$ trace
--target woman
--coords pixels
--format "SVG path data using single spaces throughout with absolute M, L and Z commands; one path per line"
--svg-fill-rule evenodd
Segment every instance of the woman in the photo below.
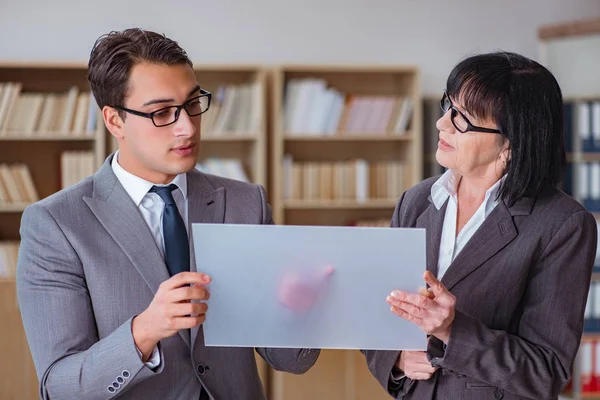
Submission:
M 426 180 L 402 194 L 394 213 L 392 226 L 427 228 L 427 271 L 424 278 L 431 291 L 412 294 L 396 290 L 386 299 L 393 313 L 416 324 L 429 336 L 427 351 L 364 351 L 370 370 L 393 397 L 409 399 L 555 399 L 568 383 L 583 329 L 583 316 L 597 246 L 595 218 L 578 203 L 554 187 L 561 181 L 566 162 L 563 134 L 562 93 L 553 75 L 541 65 L 520 55 L 502 52 L 471 57 L 458 64 L 451 73 L 441 103 L 444 114 L 436 123 L 440 132 L 436 159 L 448 171 L 440 177 Z

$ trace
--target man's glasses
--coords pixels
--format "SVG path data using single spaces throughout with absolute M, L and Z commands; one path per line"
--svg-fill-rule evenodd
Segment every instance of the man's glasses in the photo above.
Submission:
M 472 125 L 466 116 L 462 113 L 455 107 L 453 105 L 445 90 L 440 102 L 441 110 L 445 113 L 451 110 L 451 120 L 453 125 L 459 132 L 464 133 L 468 131 L 481 132 L 492 133 L 496 133 L 501 134 L 500 130 L 481 127 L 476 126 Z
M 212 94 L 206 90 L 200 89 L 200 95 L 185 102 L 184 104 L 165 107 L 150 113 L 146 113 L 118 106 L 113 107 L 119 110 L 127 112 L 134 115 L 151 119 L 153 123 L 156 127 L 163 127 L 175 123 L 179 118 L 181 110 L 184 109 L 190 117 L 201 115 L 209 109 L 211 100 Z

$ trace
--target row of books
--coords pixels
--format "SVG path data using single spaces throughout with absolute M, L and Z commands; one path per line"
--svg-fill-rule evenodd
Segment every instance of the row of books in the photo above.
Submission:
M 60 160 L 61 182 L 61 187 L 66 188 L 95 173 L 97 169 L 95 156 L 94 156 L 93 152 L 87 151 L 66 151 L 61 153 Z
M 15 276 L 18 254 L 19 247 L 20 243 L 19 241 L 0 241 L 0 278 L 12 278 Z
M 241 160 L 233 158 L 210 157 L 201 161 L 196 165 L 196 169 L 202 172 L 223 177 L 237 180 L 245 182 L 249 182 L 249 178 L 244 169 Z
M 563 190 L 568 194 L 572 196 L 582 203 L 590 212 L 600 212 L 600 161 L 594 162 L 568 163 L 565 175 L 565 180 L 563 184 Z
M 326 80 L 318 78 L 289 79 L 286 85 L 284 107 L 284 129 L 288 134 L 293 135 L 327 136 L 361 134 L 367 133 L 389 135 L 402 135 L 408 128 L 411 121 L 413 106 L 413 100 L 407 96 L 377 95 L 362 95 L 346 94 L 335 88 L 328 86 Z
M 26 164 L 20 163 L 12 164 L 0 164 L 0 205 L 22 204 L 26 204 L 40 200 L 31 175 L 29 169 Z
M 567 152 L 600 152 L 600 101 L 593 101 L 591 102 L 579 102 L 565 103 L 564 107 L 565 123 L 565 136 Z
M 9 164 L 0 164 L 0 205 L 21 204 L 28 204 L 39 200 L 38 194 L 27 165 L 22 163 Z M 61 188 L 66 188 L 95 173 L 97 169 L 94 153 L 87 151 L 66 151 L 61 153 L 60 158 Z M 231 158 L 222 158 L 212 157 L 204 160 L 197 164 L 196 168 L 201 171 L 246 182 L 250 181 L 245 171 L 240 160 Z
M 294 162 L 292 156 L 288 154 L 284 158 L 284 199 L 289 200 L 355 200 L 359 202 L 363 202 L 373 199 L 397 199 L 406 188 L 410 181 L 410 168 L 402 161 L 384 161 L 370 162 L 363 159 L 335 162 Z
M 587 301 L 584 314 L 584 331 L 589 332 L 600 332 L 600 281 L 592 281 L 590 285 Z
M 589 394 L 596 393 L 600 396 L 600 340 L 583 338 L 579 350 L 578 359 L 580 370 L 580 374 L 579 374 L 581 394 Z M 569 387 L 572 388 L 574 382 L 570 382 Z
M 64 136 L 94 136 L 98 131 L 103 129 L 103 120 L 99 116 L 99 109 L 93 95 L 88 91 L 80 91 L 77 86 L 72 86 L 69 90 L 63 93 L 50 93 L 22 92 L 22 84 L 17 82 L 0 83 L 0 136 L 21 136 L 26 137 L 47 136 L 53 134 Z
M 29 169 L 25 163 L 15 163 L 13 164 L 0 164 L 0 205 L 27 204 L 35 202 L 39 200 L 39 195 L 33 180 Z M 94 154 L 88 151 L 66 151 L 61 153 L 60 160 L 61 188 L 66 188 L 93 174 L 96 170 L 96 164 Z
M 390 227 L 391 222 L 391 218 L 369 218 L 365 219 L 350 221 L 349 226 L 364 227 Z
M 579 163 L 580 179 L 578 183 L 578 189 L 581 200 L 586 208 L 590 211 L 596 213 L 600 213 L 600 162 Z
M 208 111 L 202 115 L 202 120 L 201 125 L 203 136 L 219 136 L 244 133 L 256 133 L 261 130 L 263 107 L 261 87 L 257 82 L 234 85 L 222 85 L 213 93 L 210 107 Z

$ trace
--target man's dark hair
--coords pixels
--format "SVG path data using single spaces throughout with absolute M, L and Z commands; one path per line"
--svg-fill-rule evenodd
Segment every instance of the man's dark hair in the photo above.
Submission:
M 176 42 L 162 34 L 137 28 L 133 28 L 120 31 L 113 31 L 98 38 L 94 45 L 89 59 L 87 76 L 94 96 L 98 105 L 101 109 L 105 106 L 124 107 L 124 102 L 128 95 L 128 84 L 131 70 L 135 65 L 144 62 L 169 65 L 186 64 L 193 65 L 187 54 Z M 119 111 L 120 116 L 124 119 L 124 113 Z

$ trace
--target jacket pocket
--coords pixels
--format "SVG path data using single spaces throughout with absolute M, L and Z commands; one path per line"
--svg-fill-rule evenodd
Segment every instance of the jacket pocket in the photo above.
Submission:
M 495 388 L 494 386 L 487 384 L 483 382 L 475 381 L 467 381 L 466 384 L 466 388 L 469 389 L 488 389 Z

